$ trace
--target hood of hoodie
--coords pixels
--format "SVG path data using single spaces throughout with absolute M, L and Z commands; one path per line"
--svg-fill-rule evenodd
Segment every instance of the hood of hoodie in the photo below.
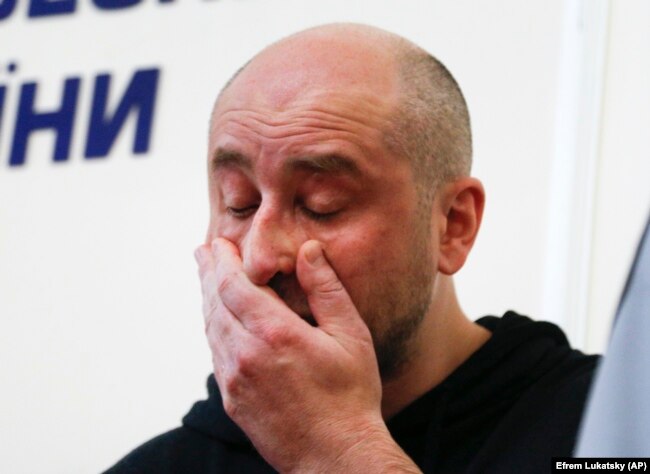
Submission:
M 486 316 L 476 322 L 493 333 L 491 338 L 440 384 L 415 401 L 387 422 L 390 432 L 402 447 L 414 458 L 419 457 L 419 451 L 434 452 L 445 448 L 440 443 L 451 443 L 461 438 L 469 451 L 482 442 L 481 433 L 493 429 L 500 417 L 526 389 L 540 379 L 563 359 L 571 356 L 572 351 L 564 334 L 557 326 L 546 322 L 536 322 L 512 312 L 508 312 L 502 317 Z M 250 441 L 241 429 L 225 413 L 217 383 L 212 375 L 207 380 L 208 398 L 195 403 L 183 420 L 183 425 L 226 443 L 238 445 L 249 445 Z M 421 440 L 423 432 L 429 446 L 422 446 L 414 440 Z M 441 439 L 435 435 L 443 430 L 446 435 Z M 408 445 L 413 439 L 413 446 Z
M 224 411 L 222 399 L 219 389 L 213 374 L 211 374 L 207 380 L 208 399 L 196 402 L 182 420 L 182 425 L 195 430 L 229 444 L 244 445 L 251 444 L 247 437 L 241 429 Z

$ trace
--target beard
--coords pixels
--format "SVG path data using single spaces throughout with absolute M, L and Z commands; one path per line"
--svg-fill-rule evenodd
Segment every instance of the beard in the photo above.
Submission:
M 400 249 L 402 256 L 408 256 L 400 271 L 389 271 L 368 275 L 364 294 L 357 295 L 347 289 L 360 315 L 370 330 L 381 377 L 384 382 L 398 377 L 415 354 L 414 339 L 431 303 L 433 279 L 435 275 L 432 267 L 431 250 L 427 230 L 414 231 L 414 241 Z M 318 326 L 309 306 L 307 298 L 294 274 L 288 275 L 278 273 L 269 281 L 268 286 L 276 292 L 289 308 L 312 326 Z
M 371 332 L 381 377 L 384 382 L 394 379 L 401 375 L 417 352 L 415 340 L 422 322 L 430 307 L 435 274 L 433 270 L 428 246 L 423 246 L 421 241 L 417 246 L 408 249 L 410 256 L 407 271 L 388 274 L 376 279 L 366 304 L 360 303 L 361 307 L 365 308 L 361 315 Z

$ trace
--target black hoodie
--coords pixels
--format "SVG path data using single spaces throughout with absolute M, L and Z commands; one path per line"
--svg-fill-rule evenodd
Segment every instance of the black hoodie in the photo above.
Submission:
M 407 407 L 387 422 L 391 436 L 426 473 L 549 473 L 553 456 L 571 456 L 587 393 L 598 358 L 571 349 L 565 336 L 557 326 L 546 322 L 536 322 L 509 311 L 501 318 L 487 316 L 476 322 L 492 332 L 492 337 L 444 381 Z M 183 419 L 183 426 L 159 436 L 139 447 L 106 472 L 110 474 L 125 473 L 186 473 L 190 474 L 217 473 L 255 474 L 275 472 L 257 453 L 239 427 L 225 414 L 215 380 L 211 375 L 208 379 L 208 399 L 197 402 Z

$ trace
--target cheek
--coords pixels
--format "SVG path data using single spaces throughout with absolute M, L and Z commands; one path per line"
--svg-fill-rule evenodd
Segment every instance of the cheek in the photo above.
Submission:
M 328 240 L 322 240 L 326 254 L 338 276 L 350 294 L 356 293 L 360 295 L 367 292 L 367 288 L 380 272 L 386 269 L 386 250 L 383 245 L 381 232 L 371 231 L 366 229 L 362 232 L 345 231 L 335 237 Z
M 324 243 L 326 253 L 342 283 L 357 302 L 363 301 L 373 294 L 375 287 L 386 286 L 382 282 L 396 282 L 402 277 L 431 266 L 430 255 L 426 248 L 426 238 L 413 230 L 412 226 L 378 225 L 359 229 L 355 232 L 343 232 L 334 239 Z
M 207 241 L 210 242 L 218 237 L 227 239 L 238 246 L 246 234 L 249 225 L 247 220 L 236 220 L 220 211 L 221 206 L 218 198 L 211 193 L 210 200 L 210 219 L 208 229 L 208 234 Z
M 224 238 L 236 244 L 245 236 L 246 226 L 245 221 L 236 221 L 223 214 L 219 211 L 220 208 L 219 201 L 216 197 L 211 195 L 210 198 L 210 217 L 208 229 L 207 242 L 210 242 L 218 237 Z
M 224 216 L 218 216 L 213 214 L 211 217 L 209 231 L 209 236 L 213 239 L 218 237 L 226 239 L 240 247 L 247 234 L 248 224 L 244 221 L 239 222 Z

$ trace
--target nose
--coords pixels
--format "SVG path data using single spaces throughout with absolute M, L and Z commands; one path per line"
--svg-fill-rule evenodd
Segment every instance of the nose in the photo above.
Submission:
M 256 212 L 247 233 L 244 238 L 244 245 L 241 246 L 244 271 L 252 282 L 258 285 L 266 285 L 273 276 L 279 273 L 289 275 L 295 272 L 297 254 L 302 241 L 307 240 L 300 237 L 300 230 L 296 228 L 293 219 L 272 208 L 261 205 Z

